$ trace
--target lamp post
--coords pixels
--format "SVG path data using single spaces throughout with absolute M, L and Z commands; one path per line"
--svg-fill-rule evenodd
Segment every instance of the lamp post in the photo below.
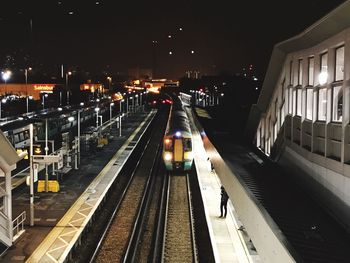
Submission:
M 110 91 L 111 85 L 112 78 L 108 76 L 107 78 L 108 82 L 109 86 L 108 84 L 108 88 Z
M 124 101 L 124 99 L 122 99 L 121 101 L 120 99 L 119 106 L 119 112 L 121 115 L 122 111 L 122 104 Z
M 113 101 L 111 104 L 110 102 L 110 130 L 112 127 L 111 128 L 112 123 L 112 108 L 114 105 Z
M 42 97 L 43 99 L 43 109 L 45 109 L 45 96 L 47 99 L 48 95 L 46 92 L 45 95 L 44 93 Z
M 7 71 L 0 72 L 2 73 L 2 77 L 5 83 L 5 94 L 6 92 L 6 86 L 7 80 L 11 77 L 12 73 L 10 70 L 5 70 Z
M 78 110 L 78 118 L 77 122 L 78 130 L 78 139 L 75 138 L 75 142 L 76 144 L 74 157 L 75 161 L 74 162 L 75 166 L 74 169 L 76 170 L 78 169 L 79 155 L 79 150 L 80 140 L 79 136 L 80 132 L 80 110 Z M 71 117 L 68 117 L 68 121 L 72 123 L 73 123 L 75 119 L 73 116 L 69 116 Z
M 80 120 L 81 115 L 80 117 L 81 110 L 78 110 L 78 132 L 77 130 L 78 136 L 78 146 L 77 144 L 78 148 L 77 146 L 78 154 L 78 165 L 80 165 L 80 137 L 81 136 L 80 132 L 81 134 L 80 130 L 80 126 L 81 118 Z
M 66 73 L 66 83 L 67 97 L 67 105 L 69 105 L 69 94 L 70 92 L 68 88 L 68 77 L 73 74 L 71 73 L 73 72 L 69 71 Z
M 126 94 L 127 98 L 126 99 L 127 106 L 126 104 L 127 107 L 126 112 L 126 114 L 128 118 L 129 106 L 129 94 Z
M 1 105 L 2 103 L 6 103 L 6 99 L 3 98 L 0 102 L 0 120 L 2 117 L 2 112 Z
M 139 97 L 137 93 L 135 96 L 135 109 L 138 105 L 139 107 L 139 101 L 138 97 Z
M 26 111 L 28 115 L 29 111 L 29 98 L 30 100 L 34 98 L 31 96 L 27 96 L 26 99 Z
M 33 164 L 33 124 L 30 124 L 30 174 L 29 178 L 30 182 L 29 181 L 30 191 L 30 226 L 34 226 L 34 183 Z
M 31 71 L 32 69 L 30 66 L 28 69 L 27 67 L 24 71 L 25 77 L 26 91 L 26 96 L 28 96 L 28 86 L 27 88 L 28 80 L 28 71 Z
M 97 129 L 99 127 L 98 123 L 99 125 L 99 119 L 98 121 L 99 117 L 99 113 L 98 115 L 100 108 L 96 107 L 95 109 L 96 115 L 96 127 Z
M 48 144 L 48 120 L 49 119 L 45 118 L 45 155 L 48 155 L 48 149 L 49 151 Z M 48 192 L 48 187 L 49 189 L 48 183 L 49 179 L 48 172 L 48 166 L 45 162 L 45 192 Z

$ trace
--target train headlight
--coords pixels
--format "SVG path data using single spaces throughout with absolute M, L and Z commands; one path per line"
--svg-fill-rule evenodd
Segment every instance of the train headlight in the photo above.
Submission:
M 171 161 L 172 159 L 172 153 L 167 152 L 167 153 L 164 154 L 164 160 L 167 161 Z
M 175 134 L 176 137 L 181 137 L 181 132 L 179 131 L 178 130 Z
M 191 151 L 187 152 L 184 152 L 184 159 L 187 160 L 192 160 L 194 157 L 194 153 Z

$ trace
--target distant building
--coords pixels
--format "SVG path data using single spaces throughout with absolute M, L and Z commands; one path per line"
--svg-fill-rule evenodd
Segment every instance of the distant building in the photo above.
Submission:
M 84 84 L 81 84 L 80 86 L 80 90 L 83 91 L 90 91 L 92 93 L 96 92 L 101 93 L 105 92 L 104 91 L 104 87 L 103 84 L 97 84 L 88 83 Z
M 39 100 L 40 98 L 40 94 L 43 93 L 53 93 L 54 88 L 58 85 L 56 84 L 11 84 L 13 83 L 7 84 L 0 84 L 0 96 L 13 95 L 20 97 L 32 96 L 34 100 Z
M 309 186 L 310 192 L 327 207 L 329 211 L 350 230 L 350 215 L 349 210 L 350 200 L 350 108 L 350 1 L 347 1 L 300 34 L 275 46 L 270 61 L 258 102 L 252 107 L 248 121 L 247 132 L 258 148 L 271 158 L 292 171 L 305 186 Z

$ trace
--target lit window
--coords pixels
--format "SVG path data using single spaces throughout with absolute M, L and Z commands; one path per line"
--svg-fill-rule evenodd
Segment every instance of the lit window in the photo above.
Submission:
M 313 89 L 309 88 L 307 89 L 306 90 L 306 119 L 312 120 L 313 101 Z
M 342 120 L 342 113 L 343 97 L 342 86 L 335 86 L 333 87 L 332 98 L 333 105 L 332 110 L 332 121 L 339 122 L 343 121 Z
M 302 90 L 301 88 L 297 88 L 296 91 L 296 115 L 301 116 L 301 112 L 302 110 L 301 111 L 302 105 L 301 107 L 302 97 Z
M 288 101 L 289 99 L 288 104 L 289 104 L 288 107 L 288 113 L 291 114 L 292 114 L 292 107 L 293 103 L 292 105 L 293 97 L 292 99 L 293 91 L 292 87 L 291 86 L 288 90 Z
M 298 61 L 298 85 L 302 85 L 303 70 L 302 61 L 304 60 L 300 59 Z
M 314 57 L 309 57 L 308 62 L 308 84 L 309 86 L 313 86 L 314 84 Z
M 289 73 L 290 77 L 289 75 L 290 81 L 290 85 L 293 85 L 293 78 L 292 73 L 293 61 L 290 61 L 290 66 Z
M 321 55 L 320 62 L 320 72 L 323 73 L 323 72 L 327 73 L 328 66 L 327 65 L 328 57 L 328 53 L 325 53 Z
M 273 142 L 275 142 L 276 141 L 278 132 L 277 121 L 274 123 L 274 135 Z
M 327 100 L 327 96 L 326 89 L 324 88 L 318 90 L 318 120 L 325 121 L 326 119 L 326 112 Z
M 285 118 L 284 106 L 286 104 L 283 102 L 282 106 L 280 108 L 280 126 L 281 128 L 284 122 Z
M 335 52 L 336 52 L 335 57 L 336 55 L 335 70 L 335 81 L 340 81 L 344 79 L 344 46 L 337 48 Z

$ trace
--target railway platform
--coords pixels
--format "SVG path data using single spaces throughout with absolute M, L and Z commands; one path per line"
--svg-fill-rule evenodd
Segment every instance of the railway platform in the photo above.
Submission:
M 220 198 L 221 184 L 220 179 L 214 170 L 212 170 L 211 163 L 205 148 L 204 147 L 202 137 L 196 127 L 192 126 L 192 130 L 194 155 L 194 161 L 196 166 L 198 178 L 206 216 L 207 223 L 214 254 L 215 262 L 240 263 L 256 263 L 261 262 L 259 256 L 250 241 L 249 237 L 242 227 L 231 201 L 229 199 L 227 210 L 227 214 L 226 218 L 220 218 Z
M 130 115 L 126 120 L 122 130 L 121 138 L 116 128 L 111 129 L 113 139 L 100 151 L 82 154 L 80 169 L 76 170 L 72 169 L 60 182 L 60 191 L 56 193 L 44 192 L 35 194 L 34 203 L 35 207 L 34 212 L 34 226 L 29 226 L 29 187 L 20 187 L 15 189 L 13 195 L 13 213 L 14 217 L 26 210 L 27 218 L 25 232 L 17 242 L 4 253 L 0 259 L 0 262 L 62 262 L 88 222 L 93 212 L 98 206 L 113 177 L 117 175 L 124 162 L 132 151 L 138 139 L 146 128 L 155 114 L 155 111 L 141 112 Z

